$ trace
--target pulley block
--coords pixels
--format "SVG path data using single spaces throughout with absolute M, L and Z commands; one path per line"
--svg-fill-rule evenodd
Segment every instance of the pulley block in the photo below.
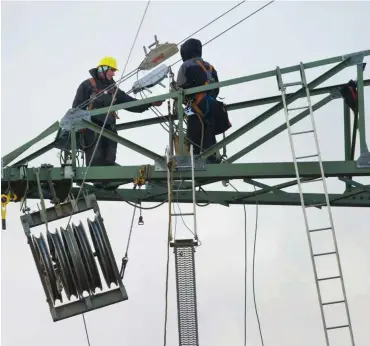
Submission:
M 51 222 L 69 216 L 77 208 L 78 212 L 93 209 L 96 214 L 92 221 L 87 217 L 88 232 L 83 223 L 68 225 L 52 232 L 47 229 L 46 237 L 42 234 L 38 237 L 31 235 L 31 228 L 41 225 L 44 219 L 41 215 L 42 210 L 21 216 L 23 226 L 43 285 L 53 320 L 57 321 L 129 299 L 121 279 L 97 203 L 94 195 L 84 196 L 85 201 L 74 202 L 73 207 L 71 202 L 61 204 L 60 210 L 66 215 L 56 214 L 55 207 L 44 209 L 49 228 Z M 110 290 L 104 290 L 98 266 L 99 265 L 106 284 Z M 63 303 L 63 299 L 69 302 L 56 307 L 56 301 Z M 116 288 L 111 288 L 112 284 L 116 285 Z
M 96 216 L 92 222 L 89 218 L 88 220 L 88 224 L 91 236 L 100 266 L 107 285 L 110 288 L 111 283 L 117 284 L 118 280 L 114 272 L 114 259 L 110 255 L 108 240 L 103 234 L 101 226 Z
M 78 295 L 76 287 L 75 280 L 70 262 L 70 257 L 65 247 L 59 232 L 56 229 L 56 233 L 47 232 L 47 237 L 52 260 L 55 264 L 57 274 L 58 273 L 68 300 L 70 300 L 71 296 L 78 298 Z
M 33 243 L 37 251 L 36 252 L 42 273 L 46 284 L 48 297 L 54 305 L 57 299 L 62 302 L 62 297 L 60 289 L 57 283 L 57 276 L 53 265 L 52 260 L 47 247 L 43 234 L 41 234 L 39 238 L 34 236 L 32 238 Z
M 91 248 L 86 234 L 85 229 L 81 221 L 78 226 L 72 225 L 73 229 L 75 238 L 80 251 L 88 279 L 91 291 L 95 293 L 96 288 L 100 288 L 102 291 L 102 285 L 97 265 L 94 258 L 94 255 Z

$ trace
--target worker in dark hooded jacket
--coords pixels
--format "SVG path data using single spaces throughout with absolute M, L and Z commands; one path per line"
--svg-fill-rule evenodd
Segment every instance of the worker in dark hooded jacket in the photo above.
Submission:
M 87 79 L 80 84 L 77 90 L 73 103 L 72 108 L 76 108 L 88 101 L 93 94 L 97 94 L 108 87 L 115 84 L 113 78 L 117 69 L 116 59 L 109 57 L 103 57 L 96 68 L 90 69 L 89 72 L 92 78 Z M 82 131 L 83 146 L 86 159 L 86 166 L 106 166 L 115 165 L 117 148 L 117 142 L 111 140 L 103 136 L 101 136 L 93 158 L 92 155 L 99 135 L 88 129 Z M 108 107 L 111 105 L 113 96 L 116 88 L 118 89 L 116 94 L 114 103 L 119 104 L 136 100 L 117 87 L 113 87 L 99 95 L 98 94 L 96 99 L 91 101 L 88 106 L 83 107 L 89 110 L 94 109 Z M 104 128 L 116 134 L 117 134 L 116 126 L 117 112 L 111 112 L 108 117 Z M 128 108 L 127 110 L 132 112 L 141 113 L 147 110 L 152 106 L 160 106 L 163 102 L 156 102 L 154 103 Z M 100 126 L 104 124 L 106 113 L 91 117 L 92 122 Z
M 201 86 L 206 84 L 219 81 L 217 71 L 206 61 L 202 60 L 202 42 L 196 39 L 192 38 L 182 44 L 180 51 L 183 63 L 179 69 L 176 83 L 179 88 L 186 89 Z M 189 141 L 193 143 L 194 153 L 196 155 L 208 148 L 212 147 L 216 142 L 216 137 L 213 128 L 212 114 L 207 114 L 207 102 L 206 95 L 211 97 L 215 100 L 219 93 L 219 88 L 210 90 L 205 93 L 201 93 L 189 96 L 185 101 L 187 104 L 190 100 L 192 104 L 192 111 L 197 114 L 188 116 L 187 125 L 187 137 Z M 212 163 L 219 162 L 215 154 L 208 158 L 208 162 Z M 199 116 L 197 109 L 193 106 L 195 102 L 204 116 Z

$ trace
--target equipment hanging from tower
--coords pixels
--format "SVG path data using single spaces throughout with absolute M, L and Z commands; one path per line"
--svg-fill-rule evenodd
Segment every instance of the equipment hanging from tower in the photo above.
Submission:
M 144 52 L 146 56 L 139 66 L 138 70 L 150 70 L 179 52 L 178 46 L 174 43 L 167 43 L 160 44 L 155 34 L 155 42 L 147 47 L 150 49 L 155 46 L 156 47 L 148 52 L 147 51 L 144 45 Z

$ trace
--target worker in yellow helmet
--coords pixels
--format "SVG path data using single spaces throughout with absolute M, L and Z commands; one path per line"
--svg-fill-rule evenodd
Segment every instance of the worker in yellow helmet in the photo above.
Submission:
M 77 91 L 71 108 L 76 108 L 90 99 L 91 100 L 86 108 L 89 110 L 107 107 L 111 105 L 114 92 L 118 89 L 112 104 L 119 104 L 137 100 L 127 94 L 116 86 L 113 77 L 118 70 L 116 60 L 112 57 L 106 56 L 101 59 L 96 67 L 89 70 L 91 78 L 87 79 L 80 84 Z M 92 131 L 88 129 L 82 130 L 83 145 L 86 161 L 86 166 L 106 166 L 115 165 L 117 148 L 117 142 L 110 140 L 103 136 L 100 138 L 98 146 L 93 157 L 92 156 L 98 136 Z M 105 126 L 106 129 L 117 134 L 116 126 L 117 112 L 111 112 L 108 117 Z M 132 112 L 141 113 L 147 110 L 152 106 L 160 106 L 163 102 L 156 102 L 154 103 L 128 108 L 127 110 Z M 91 117 L 93 122 L 100 126 L 104 124 L 106 113 Z M 110 86 L 109 90 L 106 90 L 95 98 L 94 96 Z

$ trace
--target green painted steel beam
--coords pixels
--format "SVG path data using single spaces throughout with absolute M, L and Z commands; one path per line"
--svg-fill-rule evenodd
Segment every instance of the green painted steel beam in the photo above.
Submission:
M 243 101 L 230 104 L 226 106 L 228 111 L 239 110 L 239 109 L 250 108 L 263 105 L 280 102 L 282 97 L 278 94 L 277 96 L 273 96 L 252 100 Z M 159 116 L 141 120 L 137 120 L 125 123 L 117 124 L 117 131 L 123 130 L 152 125 L 163 123 L 169 121 L 168 115 L 164 115 L 159 117 Z M 311 96 L 317 96 L 324 95 L 330 93 L 334 93 L 347 84 L 346 83 L 319 88 L 311 90 L 310 93 Z M 365 87 L 370 86 L 370 78 L 363 81 Z M 289 97 L 293 94 L 288 92 L 287 97 Z M 172 117 L 176 120 L 178 118 Z
M 282 101 L 275 105 L 264 112 L 259 116 L 240 128 L 233 132 L 228 136 L 210 148 L 206 150 L 200 155 L 202 158 L 206 158 L 213 154 L 224 146 L 229 144 L 238 138 L 275 114 L 279 111 L 283 109 L 283 103 Z M 314 88 L 352 64 L 353 64 L 350 57 L 332 68 L 309 83 L 308 84 L 308 88 L 310 89 Z M 286 99 L 286 104 L 287 106 L 301 97 L 305 95 L 305 89 L 301 88 Z
M 252 178 L 257 179 L 280 178 L 296 178 L 293 162 L 278 162 L 276 163 L 245 163 L 223 164 L 211 164 L 205 165 L 205 169 L 200 171 L 195 171 L 195 178 L 197 181 L 213 179 L 218 180 L 237 179 Z M 74 182 L 80 182 L 86 177 L 86 182 L 103 181 L 113 181 L 132 182 L 133 178 L 137 177 L 140 166 L 111 166 L 107 167 L 101 166 L 93 166 L 86 172 L 86 167 L 76 167 Z M 324 161 L 323 166 L 326 177 L 361 176 L 370 176 L 370 168 L 356 168 L 356 161 Z M 301 176 L 307 178 L 312 178 L 320 176 L 320 169 L 316 162 L 299 162 L 298 166 Z M 50 170 L 51 179 L 56 181 L 64 179 L 64 168 L 40 168 L 40 177 L 41 181 L 47 181 L 48 173 Z M 4 169 L 4 176 L 3 183 L 21 180 L 20 170 L 14 167 L 8 167 Z M 166 181 L 167 177 L 167 171 L 155 171 L 155 167 L 151 165 L 151 176 L 149 180 L 154 182 L 159 181 Z M 174 179 L 178 179 L 191 180 L 191 171 L 174 172 Z M 30 181 L 36 181 L 36 176 L 33 168 L 27 168 L 26 173 Z
M 238 152 L 230 157 L 226 160 L 228 163 L 232 163 L 239 159 L 248 153 L 262 145 L 282 132 L 287 129 L 287 125 L 288 124 L 284 123 L 268 133 Z M 319 109 L 337 97 L 333 94 L 326 97 L 322 100 L 312 106 L 313 112 Z M 302 112 L 294 117 L 290 119 L 290 126 L 295 124 L 306 117 L 310 114 L 308 109 Z
M 364 153 L 368 153 L 369 151 L 366 141 L 365 112 L 364 88 L 363 71 L 364 67 L 363 64 L 359 64 L 358 66 L 357 64 L 357 83 L 358 105 L 358 125 L 360 144 L 360 150 L 361 154 Z
M 36 137 L 23 145 L 14 150 L 10 153 L 2 157 L 2 166 L 4 167 L 21 155 L 32 146 L 38 142 L 42 140 L 53 133 L 57 132 L 59 128 L 59 122 L 57 121 L 50 126 Z
M 102 132 L 102 127 L 97 125 L 94 123 L 84 120 L 82 120 L 83 124 L 89 129 L 93 131 L 98 134 L 102 133 L 102 137 L 103 136 L 129 148 L 137 152 L 138 153 L 148 157 L 154 160 L 155 161 L 162 161 L 164 160 L 163 156 L 161 156 L 141 146 L 137 145 L 137 144 L 117 135 L 114 133 L 105 129 Z
M 301 206 L 300 198 L 298 193 L 287 193 L 283 195 L 280 193 L 268 193 L 261 195 L 254 196 L 254 192 L 209 191 L 205 192 L 199 191 L 196 195 L 197 203 L 221 204 L 226 206 L 236 204 L 256 205 L 257 201 L 259 205 L 270 205 Z M 119 189 L 114 192 L 102 191 L 96 191 L 94 188 L 94 193 L 99 201 L 126 201 L 134 203 L 144 202 L 147 203 L 160 203 L 166 201 L 167 197 L 167 190 L 163 189 L 157 190 L 150 194 L 145 190 Z M 349 194 L 329 194 L 332 207 L 370 207 L 370 196 L 361 191 L 356 191 Z M 304 196 L 305 200 L 310 200 L 317 204 L 325 203 L 325 195 L 317 193 L 306 193 Z M 176 200 L 180 203 L 192 203 L 192 191 L 187 192 L 179 192 L 176 196 Z M 73 188 L 72 192 L 76 197 L 78 193 L 78 188 Z
M 14 166 L 19 166 L 24 165 L 38 157 L 51 150 L 55 148 L 55 146 L 54 141 L 34 152 L 23 159 L 20 160 L 13 164 L 11 165 Z
M 115 111 L 123 109 L 129 109 L 129 108 L 158 101 L 163 101 L 170 98 L 178 99 L 181 95 L 185 96 L 200 92 L 248 82 L 276 76 L 276 70 L 272 70 L 266 72 L 245 76 L 207 85 L 169 93 L 134 101 L 94 110 L 90 112 L 91 116 L 94 116 L 107 113 L 109 111 Z M 320 60 L 312 62 L 304 63 L 304 68 L 308 69 L 322 66 L 337 63 L 341 63 L 337 66 L 343 66 L 343 68 L 353 64 L 354 59 L 362 58 L 366 56 L 370 55 L 370 50 L 367 50 L 358 52 Z M 282 74 L 299 71 L 301 65 L 296 65 L 280 69 Z M 312 84 L 311 87 L 315 87 Z M 337 72 L 341 70 L 340 68 Z

